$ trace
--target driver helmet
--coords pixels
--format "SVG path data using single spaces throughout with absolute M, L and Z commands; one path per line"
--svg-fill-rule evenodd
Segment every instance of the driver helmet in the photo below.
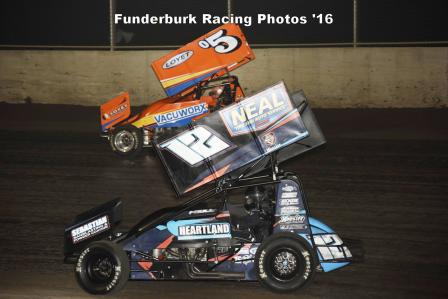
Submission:
M 214 87 L 210 90 L 209 95 L 215 99 L 218 99 L 222 93 L 224 89 L 224 87 L 222 86 L 218 86 Z
M 262 186 L 254 186 L 248 188 L 245 193 L 245 202 L 244 206 L 247 211 L 251 211 L 257 208 L 263 199 L 265 194 L 265 188 Z

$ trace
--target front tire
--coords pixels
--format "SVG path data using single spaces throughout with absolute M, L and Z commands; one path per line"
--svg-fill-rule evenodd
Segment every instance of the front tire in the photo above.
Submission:
M 316 267 L 315 259 L 310 248 L 306 245 L 305 241 L 300 240 L 298 237 L 281 234 L 271 236 L 264 241 L 258 249 L 255 258 L 257 276 L 260 283 L 265 287 L 275 292 L 283 293 L 292 292 L 304 287 L 312 280 Z
M 115 293 L 122 289 L 128 280 L 130 271 L 129 260 L 127 254 L 115 243 L 108 241 L 101 241 L 97 242 L 94 242 L 82 251 L 77 261 L 75 269 L 75 276 L 78 283 L 85 291 L 91 294 L 108 294 Z
M 137 155 L 142 149 L 143 143 L 143 138 L 141 129 L 139 129 L 131 125 L 127 125 L 125 126 L 121 126 L 117 128 L 112 132 L 110 140 L 110 144 L 114 152 L 121 156 L 125 156 L 130 157 Z

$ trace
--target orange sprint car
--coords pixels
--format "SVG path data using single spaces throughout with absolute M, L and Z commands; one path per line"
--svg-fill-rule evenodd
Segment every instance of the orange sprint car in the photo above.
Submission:
M 240 28 L 234 24 L 225 24 L 191 42 L 175 51 L 153 62 L 152 67 L 168 97 L 154 102 L 137 114 L 131 116 L 129 92 L 123 92 L 100 107 L 101 126 L 102 136 L 107 137 L 113 150 L 118 154 L 124 156 L 136 155 L 142 148 L 151 146 L 154 129 L 161 129 L 184 126 L 208 114 L 243 98 L 244 94 L 238 82 L 238 78 L 229 74 L 229 72 L 254 59 L 255 57 Z

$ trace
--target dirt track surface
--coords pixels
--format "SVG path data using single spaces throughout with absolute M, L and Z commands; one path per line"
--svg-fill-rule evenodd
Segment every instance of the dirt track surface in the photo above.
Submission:
M 317 110 L 316 115 L 329 141 L 325 148 L 285 163 L 281 168 L 297 172 L 302 179 L 307 193 L 312 214 L 334 228 L 340 235 L 362 240 L 366 252 L 365 261 L 328 274 L 317 274 L 314 282 L 300 293 L 285 295 L 272 294 L 255 283 L 217 282 L 130 282 L 118 297 L 125 298 L 364 298 L 448 298 L 446 283 L 448 276 L 448 124 L 448 110 Z M 147 153 L 132 161 L 123 160 L 111 153 L 106 141 L 98 138 L 97 109 L 68 106 L 21 105 L 0 105 L 0 298 L 89 298 L 74 281 L 73 266 L 62 264 L 63 229 L 79 213 L 112 198 L 121 197 L 124 203 L 124 229 L 129 227 L 147 214 L 161 207 L 179 203 L 157 157 Z

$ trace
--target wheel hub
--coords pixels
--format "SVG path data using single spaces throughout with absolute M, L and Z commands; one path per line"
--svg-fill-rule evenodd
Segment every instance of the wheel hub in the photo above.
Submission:
M 112 271 L 112 265 L 109 259 L 104 259 L 100 261 L 97 267 L 94 267 L 94 271 L 95 271 L 102 276 L 107 277 L 109 277 Z
M 135 143 L 135 138 L 134 136 L 131 132 L 127 131 L 120 131 L 116 136 L 114 142 L 115 147 L 121 152 L 128 152 L 134 147 Z
M 107 258 L 100 258 L 97 260 L 92 264 L 91 273 L 93 277 L 101 281 L 105 281 L 109 280 L 112 276 L 114 271 L 114 266 L 110 259 L 106 257 Z
M 276 272 L 282 276 L 287 276 L 291 274 L 296 270 L 297 266 L 297 260 L 295 256 L 291 253 L 286 251 L 282 251 L 280 252 L 274 256 L 274 265 L 273 265 Z

